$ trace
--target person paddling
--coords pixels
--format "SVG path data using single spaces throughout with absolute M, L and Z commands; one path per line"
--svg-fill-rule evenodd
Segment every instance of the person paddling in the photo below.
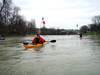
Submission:
M 43 44 L 45 41 L 46 40 L 39 35 L 41 34 L 37 34 L 33 40 L 32 41 L 33 44 Z

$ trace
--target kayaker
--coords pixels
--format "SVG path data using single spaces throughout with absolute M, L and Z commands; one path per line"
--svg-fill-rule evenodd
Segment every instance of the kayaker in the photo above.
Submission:
M 46 40 L 39 35 L 41 34 L 37 34 L 33 40 L 32 41 L 33 44 L 43 44 L 45 41 Z

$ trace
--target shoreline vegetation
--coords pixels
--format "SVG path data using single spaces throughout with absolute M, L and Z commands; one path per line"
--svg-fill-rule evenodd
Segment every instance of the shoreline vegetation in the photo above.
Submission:
M 32 35 L 36 34 L 39 29 L 36 24 L 36 23 L 35 19 L 33 19 L 30 21 L 25 20 L 24 16 L 23 16 L 19 14 L 20 8 L 12 3 L 12 0 L 1 0 L 0 3 L 0 35 L 9 36 L 24 36 L 28 34 L 28 35 Z M 42 27 L 40 30 L 41 30 L 41 35 L 74 35 L 82 33 L 82 34 L 91 35 L 97 35 L 95 34 L 99 35 L 100 33 L 100 15 L 96 15 L 98 16 L 94 16 L 92 19 L 93 23 L 92 24 L 84 25 L 79 28 L 78 25 L 76 25 L 77 29 L 71 29 L 63 28 L 65 29 L 56 28 L 52 28 Z M 44 26 L 45 24 L 44 17 L 43 19 L 42 17 L 43 25 Z
M 100 35 L 100 32 L 88 32 L 86 33 L 84 34 L 86 35 Z

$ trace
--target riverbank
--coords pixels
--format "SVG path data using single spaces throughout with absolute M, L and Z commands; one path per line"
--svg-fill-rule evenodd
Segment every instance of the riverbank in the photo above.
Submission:
M 100 35 L 100 32 L 88 32 L 86 33 L 84 34 L 86 35 Z

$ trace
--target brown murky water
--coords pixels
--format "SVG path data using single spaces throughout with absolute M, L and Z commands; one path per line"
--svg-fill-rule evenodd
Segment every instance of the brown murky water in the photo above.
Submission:
M 24 48 L 20 42 L 21 41 L 27 39 L 32 39 L 32 37 L 9 37 L 5 39 L 7 40 L 2 41 L 1 39 L 0 44 L 0 75 L 100 75 L 100 38 L 96 36 L 84 36 L 83 39 L 80 39 L 78 35 L 68 35 L 70 36 L 64 35 L 66 36 L 46 36 L 44 37 L 48 40 L 56 39 L 57 42 L 55 43 L 50 43 L 43 47 L 38 49 L 24 49 Z

